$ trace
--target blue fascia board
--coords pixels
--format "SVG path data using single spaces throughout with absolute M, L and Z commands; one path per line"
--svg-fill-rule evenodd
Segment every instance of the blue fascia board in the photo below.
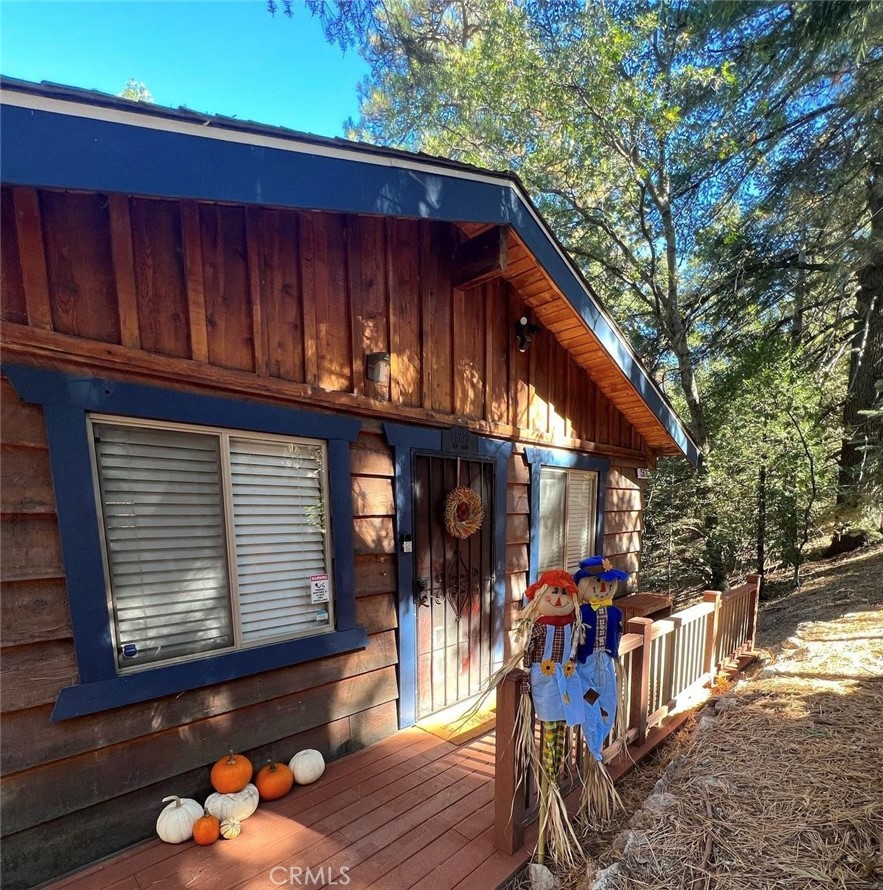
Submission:
M 231 140 L 5 104 L 2 116 L 3 139 L 0 145 L 0 169 L 7 184 L 216 201 L 455 222 L 483 222 L 513 227 L 688 459 L 696 465 L 698 449 L 604 312 L 597 305 L 575 267 L 566 259 L 550 231 L 533 213 L 528 199 L 514 179 L 498 174 L 457 171 L 414 155 L 413 165 L 356 148 L 334 152 L 290 139 L 296 150 L 247 143 L 248 133 Z

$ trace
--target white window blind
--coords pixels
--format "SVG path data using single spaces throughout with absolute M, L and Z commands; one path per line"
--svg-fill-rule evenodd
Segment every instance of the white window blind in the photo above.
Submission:
M 593 472 L 543 467 L 540 476 L 539 534 L 540 538 L 538 572 L 560 567 L 575 573 L 581 559 L 594 553 L 595 545 L 597 490 L 597 474 Z
M 97 417 L 93 422 L 99 498 L 104 522 L 104 544 L 119 667 L 123 669 L 333 629 L 333 587 L 328 583 L 328 602 L 312 603 L 311 578 L 331 575 L 325 508 L 327 487 L 324 444 L 318 441 L 252 437 L 219 430 L 113 422 Z
M 325 530 L 322 449 L 310 445 L 230 439 L 230 449 L 233 513 L 242 639 L 248 641 L 277 636 L 290 636 L 331 622 L 330 604 L 311 604 L 311 577 L 326 572 Z
M 594 554 L 595 544 L 595 506 L 597 502 L 597 475 L 591 472 L 572 470 L 567 473 L 567 521 L 565 567 L 571 573 L 576 572 L 581 559 Z
M 132 666 L 228 647 L 234 642 L 227 578 L 227 561 L 220 493 L 218 437 L 95 423 L 94 429 L 107 553 L 120 666 Z
M 539 572 L 564 566 L 566 539 L 566 493 L 567 477 L 565 471 L 543 468 L 540 475 L 540 499 L 539 511 L 540 541 Z

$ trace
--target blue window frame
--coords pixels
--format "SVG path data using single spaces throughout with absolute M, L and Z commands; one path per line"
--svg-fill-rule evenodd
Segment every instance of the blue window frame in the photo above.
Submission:
M 21 398 L 43 407 L 53 478 L 80 683 L 61 690 L 51 717 L 54 722 L 225 681 L 367 646 L 367 632 L 356 624 L 353 570 L 353 525 L 349 451 L 361 425 L 356 420 L 281 407 L 80 376 L 36 368 L 10 365 L 2 368 Z M 90 445 L 89 417 L 92 413 L 323 440 L 327 448 L 328 498 L 334 572 L 334 631 L 250 647 L 120 675 L 109 613 Z
M 530 538 L 529 583 L 537 580 L 540 558 L 540 492 L 542 471 L 543 467 L 571 470 L 589 471 L 597 474 L 597 501 L 595 511 L 594 553 L 600 554 L 603 548 L 604 528 L 604 508 L 606 493 L 607 478 L 610 462 L 604 458 L 556 449 L 530 446 L 525 449 L 525 457 L 530 469 Z

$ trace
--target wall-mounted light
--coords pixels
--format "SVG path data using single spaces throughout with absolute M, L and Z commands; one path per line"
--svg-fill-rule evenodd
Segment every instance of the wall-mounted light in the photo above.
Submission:
M 366 355 L 366 375 L 369 380 L 374 382 L 379 386 L 385 386 L 389 384 L 390 378 L 390 354 L 387 352 L 377 352 Z
M 537 324 L 529 322 L 527 316 L 522 316 L 515 326 L 515 331 L 517 342 L 519 352 L 525 352 L 530 345 L 533 337 L 540 332 L 540 328 Z

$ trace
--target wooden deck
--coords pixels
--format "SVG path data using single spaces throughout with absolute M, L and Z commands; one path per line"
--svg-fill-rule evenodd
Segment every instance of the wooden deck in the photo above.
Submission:
M 527 860 L 527 852 L 509 856 L 498 851 L 493 844 L 494 733 L 460 745 L 445 741 L 421 729 L 413 728 L 330 764 L 318 784 L 298 788 L 281 800 L 263 804 L 243 825 L 241 837 L 202 848 L 191 842 L 172 846 L 155 839 L 139 844 L 109 859 L 46 886 L 46 890 L 186 890 L 202 887 L 212 890 L 276 890 L 280 887 L 348 886 L 352 890 L 493 890 Z

